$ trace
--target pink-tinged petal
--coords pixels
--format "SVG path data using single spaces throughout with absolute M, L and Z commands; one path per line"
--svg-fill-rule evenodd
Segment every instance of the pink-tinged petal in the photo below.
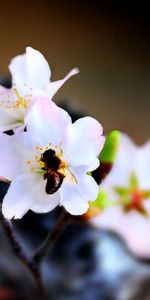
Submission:
M 43 55 L 38 51 L 30 47 L 26 47 L 26 53 L 15 57 L 16 58 L 13 58 L 9 66 L 10 71 L 12 75 L 12 80 L 13 84 L 19 85 L 22 84 L 26 84 L 32 87 L 34 87 L 39 88 L 44 90 L 48 86 L 51 74 L 49 66 Z
M 76 68 L 72 69 L 63 79 L 57 81 L 51 82 L 49 84 L 47 88 L 47 91 L 50 98 L 52 99 L 55 94 L 62 86 L 69 78 L 79 73 L 79 72 L 78 68 Z
M 135 172 L 136 175 L 136 164 L 137 160 L 138 146 L 134 144 L 134 143 L 128 135 L 122 133 L 120 136 L 120 140 L 119 144 L 118 151 L 114 165 L 113 171 L 113 175 L 115 179 L 118 185 L 122 184 L 124 185 L 129 184 L 129 179 L 131 175 L 132 172 Z M 117 177 L 115 178 L 115 174 Z
M 115 232 L 117 233 L 123 238 L 131 252 L 135 255 L 142 258 L 150 258 L 150 239 L 149 235 L 150 229 L 150 218 L 148 217 L 143 216 L 137 212 L 136 211 L 132 211 L 128 213 L 125 214 L 122 209 L 122 208 L 118 206 L 119 207 L 110 207 L 105 209 L 99 216 L 92 219 L 90 221 L 91 224 L 100 229 L 110 230 Z
M 137 170 L 136 165 L 137 167 L 138 152 L 138 148 L 128 136 L 128 135 L 122 133 L 120 136 L 118 151 L 111 171 L 108 175 L 102 182 L 101 187 L 105 188 L 107 190 L 111 191 L 112 188 L 112 191 L 114 186 L 124 186 L 128 187 L 131 174 L 133 173 L 137 174 Z M 113 194 L 113 198 L 111 198 L 111 192 L 109 198 L 114 200 L 114 192 Z
M 108 200 L 112 201 L 119 200 L 119 196 L 115 193 L 114 188 L 116 186 L 126 187 L 129 188 L 131 174 L 134 172 L 139 184 L 139 188 L 149 190 L 150 186 L 150 179 L 149 175 L 150 163 L 150 141 L 143 146 L 136 146 L 130 138 L 126 134 L 121 134 L 120 143 L 116 159 L 112 170 L 103 182 L 100 187 L 105 189 L 108 195 Z M 105 229 L 112 230 L 117 233 L 122 237 L 133 254 L 137 256 L 146 258 L 150 258 L 150 240 L 149 236 L 150 226 L 150 216 L 146 217 L 138 212 L 139 211 L 132 210 L 127 213 L 123 210 L 123 206 L 119 206 L 106 208 L 98 217 L 94 218 L 91 222 L 96 227 Z M 145 201 L 143 200 L 142 204 L 148 213 L 150 213 L 150 199 L 146 199 Z
M 89 206 L 87 201 L 95 200 L 97 197 L 98 191 L 98 187 L 95 181 L 91 176 L 87 175 L 77 176 L 77 171 L 73 173 L 76 175 L 77 183 L 77 184 L 70 183 L 64 180 L 64 181 L 60 190 L 60 204 L 63 205 L 68 212 L 74 215 L 80 215 L 86 212 Z
M 29 165 L 25 162 L 28 160 L 33 160 L 33 152 L 32 150 L 34 146 L 31 137 L 26 133 L 17 133 L 14 135 L 10 136 L 6 134 L 1 134 L 0 137 L 0 176 L 1 176 L 10 181 L 11 181 L 17 176 L 20 174 L 25 173 L 29 171 Z
M 122 208 L 118 206 L 114 206 L 116 207 L 109 207 L 105 209 L 97 217 L 90 219 L 90 223 L 94 225 L 96 227 L 100 229 L 107 229 L 115 231 L 117 230 L 117 232 L 120 225 L 121 224 L 119 224 L 122 219 L 123 215 Z
M 66 136 L 65 137 L 63 146 L 66 160 L 70 163 L 70 165 L 76 166 L 83 165 L 89 165 L 89 172 L 91 169 L 91 171 L 98 167 L 99 163 L 97 157 L 102 149 L 102 148 L 104 144 L 104 138 L 102 135 L 103 130 L 101 124 L 93 118 L 89 117 L 85 117 L 78 120 L 74 123 L 69 125 L 67 128 Z
M 150 189 L 150 141 L 149 141 L 144 145 L 139 147 L 138 150 L 138 155 L 136 165 L 136 172 L 139 182 L 139 184 L 140 188 L 145 189 Z
M 37 174 L 24 174 L 15 178 L 13 182 L 11 184 L 5 197 L 4 198 L 2 206 L 2 211 L 5 217 L 9 219 L 13 218 L 13 216 L 16 220 L 18 218 L 22 218 L 26 212 L 30 209 L 36 212 L 41 213 L 49 212 L 57 206 L 59 202 L 59 194 L 57 193 L 50 195 L 46 194 L 45 189 L 45 182 L 43 179 L 43 177 Z
M 137 256 L 140 257 L 146 258 L 150 258 L 150 239 L 149 235 L 150 229 L 150 217 L 147 218 L 143 216 L 138 214 L 138 212 L 132 211 L 130 214 L 123 219 L 122 227 L 120 229 L 120 234 L 124 239 L 132 253 Z
M 25 125 L 26 123 L 28 132 L 32 133 L 33 136 L 38 137 L 39 141 L 39 143 L 42 147 L 42 142 L 45 146 L 51 143 L 55 145 L 59 145 L 63 140 L 64 133 L 66 129 L 67 125 L 71 123 L 71 119 L 67 112 L 59 107 L 51 101 L 50 102 L 48 98 L 40 97 L 32 107 L 27 116 L 25 120 Z

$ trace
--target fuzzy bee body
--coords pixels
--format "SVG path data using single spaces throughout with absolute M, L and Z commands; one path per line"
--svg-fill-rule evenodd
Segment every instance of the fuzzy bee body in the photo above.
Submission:
M 51 149 L 49 149 L 42 154 L 41 160 L 45 163 L 45 167 L 43 168 L 46 172 L 44 175 L 44 179 L 48 180 L 47 181 L 46 185 L 45 190 L 47 194 L 52 194 L 56 192 L 61 186 L 63 182 L 64 176 L 64 175 L 59 172 L 59 168 L 61 164 L 61 160 L 55 155 L 55 151 Z
M 61 186 L 63 182 L 64 177 L 65 176 L 58 172 L 49 172 L 51 173 L 46 173 L 44 177 L 44 179 L 47 179 L 47 181 L 46 185 L 45 190 L 47 194 L 52 194 L 56 192 L 57 192 L 57 191 Z
M 47 194 L 52 194 L 58 191 L 62 184 L 65 177 L 65 180 L 73 184 L 77 184 L 77 181 L 75 177 L 71 171 L 67 168 L 65 168 L 61 160 L 56 154 L 54 150 L 50 149 L 47 149 L 41 156 L 41 160 L 44 164 L 43 168 L 41 168 L 45 171 L 44 176 L 44 180 L 47 180 L 45 190 Z

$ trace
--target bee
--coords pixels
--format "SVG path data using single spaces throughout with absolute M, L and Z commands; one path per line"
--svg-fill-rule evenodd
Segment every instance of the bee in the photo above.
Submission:
M 47 180 L 45 190 L 47 194 L 52 194 L 58 191 L 58 190 L 61 186 L 63 182 L 64 178 L 71 183 L 76 184 L 77 184 L 77 181 L 75 177 L 71 171 L 63 166 L 61 159 L 57 156 L 54 150 L 50 149 L 44 152 L 41 157 L 41 161 L 44 162 L 44 166 L 42 169 L 45 171 L 44 176 L 44 180 Z
M 58 172 L 55 172 L 51 170 L 50 171 L 44 174 L 44 179 L 47 179 L 47 181 L 46 185 L 45 190 L 47 194 L 52 194 L 58 191 L 58 190 L 61 186 L 63 182 L 65 176 L 62 174 Z

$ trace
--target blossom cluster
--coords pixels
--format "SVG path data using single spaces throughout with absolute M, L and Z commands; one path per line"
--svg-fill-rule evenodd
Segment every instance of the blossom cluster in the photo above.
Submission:
M 48 63 L 40 52 L 28 46 L 25 54 L 15 57 L 8 66 L 12 76 L 12 87 L 9 89 L 0 86 L 0 177 L 11 184 L 3 200 L 2 211 L 6 218 L 21 218 L 29 209 L 37 213 L 45 213 L 50 211 L 58 205 L 64 206 L 67 211 L 74 215 L 80 215 L 87 211 L 89 206 L 88 202 L 96 199 L 99 189 L 97 184 L 90 173 L 99 166 L 99 161 L 98 156 L 103 147 L 104 142 L 103 129 L 100 123 L 91 117 L 85 117 L 80 119 L 73 123 L 68 113 L 56 105 L 52 99 L 59 88 L 72 76 L 78 73 L 78 69 L 73 69 L 63 79 L 53 82 L 50 81 L 51 73 Z M 14 130 L 12 135 L 7 134 L 7 130 Z
M 8 89 L 0 86 L 0 179 L 11 184 L 3 200 L 2 211 L 6 218 L 21 218 L 30 210 L 39 213 L 45 213 L 51 211 L 58 205 L 63 206 L 71 215 L 82 215 L 98 228 L 113 230 L 123 237 L 132 252 L 139 256 L 150 257 L 150 241 L 149 237 L 150 225 L 150 177 L 149 173 L 150 167 L 150 141 L 143 146 L 138 146 L 125 134 L 115 131 L 106 137 L 106 143 L 103 134 L 103 129 L 100 123 L 92 117 L 83 117 L 73 123 L 68 113 L 54 103 L 53 97 L 60 87 L 71 77 L 80 71 L 76 68 L 72 69 L 63 79 L 54 82 L 50 81 L 51 73 L 49 65 L 41 53 L 28 46 L 25 54 L 17 56 L 11 62 L 9 67 L 12 77 L 12 87 Z M 11 135 L 7 134 L 10 129 L 14 133 Z
M 101 184 L 101 194 L 105 195 L 106 204 L 99 214 L 90 220 L 91 223 L 98 228 L 110 230 L 119 234 L 127 244 L 132 253 L 139 257 L 150 258 L 150 234 L 149 236 L 150 228 L 150 141 L 141 146 L 137 146 L 126 134 L 121 133 L 120 135 L 118 147 L 112 169 L 108 175 Z

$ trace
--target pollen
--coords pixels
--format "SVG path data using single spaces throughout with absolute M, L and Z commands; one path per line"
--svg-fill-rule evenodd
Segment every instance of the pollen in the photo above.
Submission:
M 32 167 L 30 169 L 31 172 L 35 171 L 35 169 L 36 168 Z
M 38 161 L 40 168 L 43 168 L 45 166 L 44 162 L 43 162 L 40 160 Z
M 30 100 L 27 99 L 27 100 L 20 96 L 18 90 L 15 88 L 13 89 L 14 95 L 12 94 L 7 95 L 7 98 L 5 100 L 1 100 L 0 107 L 4 108 L 5 109 L 17 109 L 21 107 L 25 109 L 29 108 L 28 107 L 28 103 L 29 105 Z M 10 100 L 11 96 L 14 100 Z M 14 98 L 15 95 L 15 100 Z
M 29 160 L 26 161 L 27 164 L 31 164 L 31 161 Z

